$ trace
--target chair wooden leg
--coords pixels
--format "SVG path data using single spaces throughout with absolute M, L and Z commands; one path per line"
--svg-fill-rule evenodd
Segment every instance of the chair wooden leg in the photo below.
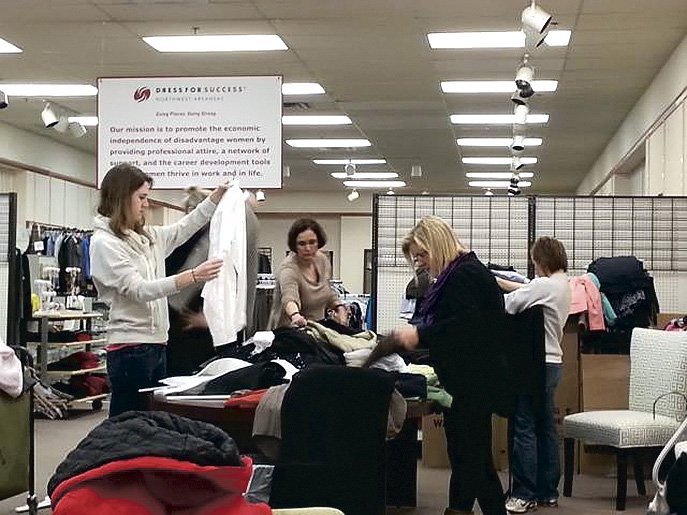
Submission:
M 618 449 L 616 454 L 617 468 L 616 511 L 624 511 L 626 506 L 627 484 L 627 460 L 628 454 L 626 450 L 622 449 Z
M 634 473 L 638 494 L 643 496 L 646 495 L 643 458 L 642 454 L 641 449 L 634 451 L 633 455 Z
M 563 495 L 569 498 L 572 494 L 572 489 L 574 469 L 574 448 L 575 440 L 572 438 L 564 438 L 564 482 Z

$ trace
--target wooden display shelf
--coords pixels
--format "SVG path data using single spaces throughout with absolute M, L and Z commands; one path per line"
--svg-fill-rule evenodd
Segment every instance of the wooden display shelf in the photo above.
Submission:
M 102 313 L 71 311 L 66 310 L 64 311 L 37 311 L 32 314 L 32 318 L 37 319 L 47 318 L 49 320 L 64 320 L 87 319 L 99 318 L 102 317 Z
M 59 371 L 47 370 L 47 377 L 70 377 L 74 376 L 83 375 L 90 373 L 104 372 L 106 369 L 106 365 L 101 365 L 94 368 L 86 369 L 82 369 L 70 371 Z
M 101 339 L 96 339 L 84 341 L 64 342 L 49 342 L 46 344 L 50 347 L 67 347 L 89 345 L 98 344 L 102 344 L 108 341 L 104 338 L 99 338 Z M 30 341 L 26 344 L 41 345 L 41 342 L 34 341 Z
M 92 396 L 74 399 L 68 402 L 71 404 L 82 403 L 83 403 L 95 401 L 100 400 L 105 398 L 110 394 L 106 393 L 102 393 L 104 394 L 100 394 Z

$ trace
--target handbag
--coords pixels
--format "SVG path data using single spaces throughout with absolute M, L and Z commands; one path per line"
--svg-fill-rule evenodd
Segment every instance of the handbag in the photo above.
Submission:
M 668 494 L 666 481 L 660 481 L 658 477 L 659 470 L 664 460 L 684 433 L 687 432 L 687 417 L 682 423 L 662 450 L 653 466 L 652 475 L 652 479 L 657 487 L 657 491 L 647 510 L 647 515 L 668 515 L 672 512 L 668 500 Z
M 29 486 L 29 448 L 30 436 L 29 432 L 30 408 L 30 392 L 25 392 L 17 398 L 12 398 L 0 391 L 0 444 L 0 499 L 5 499 L 21 493 L 27 491 Z

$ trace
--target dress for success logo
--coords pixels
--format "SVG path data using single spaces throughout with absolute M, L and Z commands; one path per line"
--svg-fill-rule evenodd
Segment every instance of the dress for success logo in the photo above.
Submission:
M 135 100 L 140 103 L 149 99 L 151 95 L 151 90 L 147 87 L 141 87 L 137 89 L 136 89 L 133 95 L 134 100 Z

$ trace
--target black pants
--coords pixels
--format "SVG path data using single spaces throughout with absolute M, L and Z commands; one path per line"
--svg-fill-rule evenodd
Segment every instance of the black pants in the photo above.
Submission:
M 502 487 L 494 466 L 491 451 L 491 414 L 479 406 L 469 407 L 460 404 L 454 396 L 453 407 L 444 413 L 444 424 L 447 441 L 448 454 L 452 469 L 449 488 L 449 508 L 462 511 L 471 511 L 476 499 L 484 515 L 506 515 L 505 502 Z

